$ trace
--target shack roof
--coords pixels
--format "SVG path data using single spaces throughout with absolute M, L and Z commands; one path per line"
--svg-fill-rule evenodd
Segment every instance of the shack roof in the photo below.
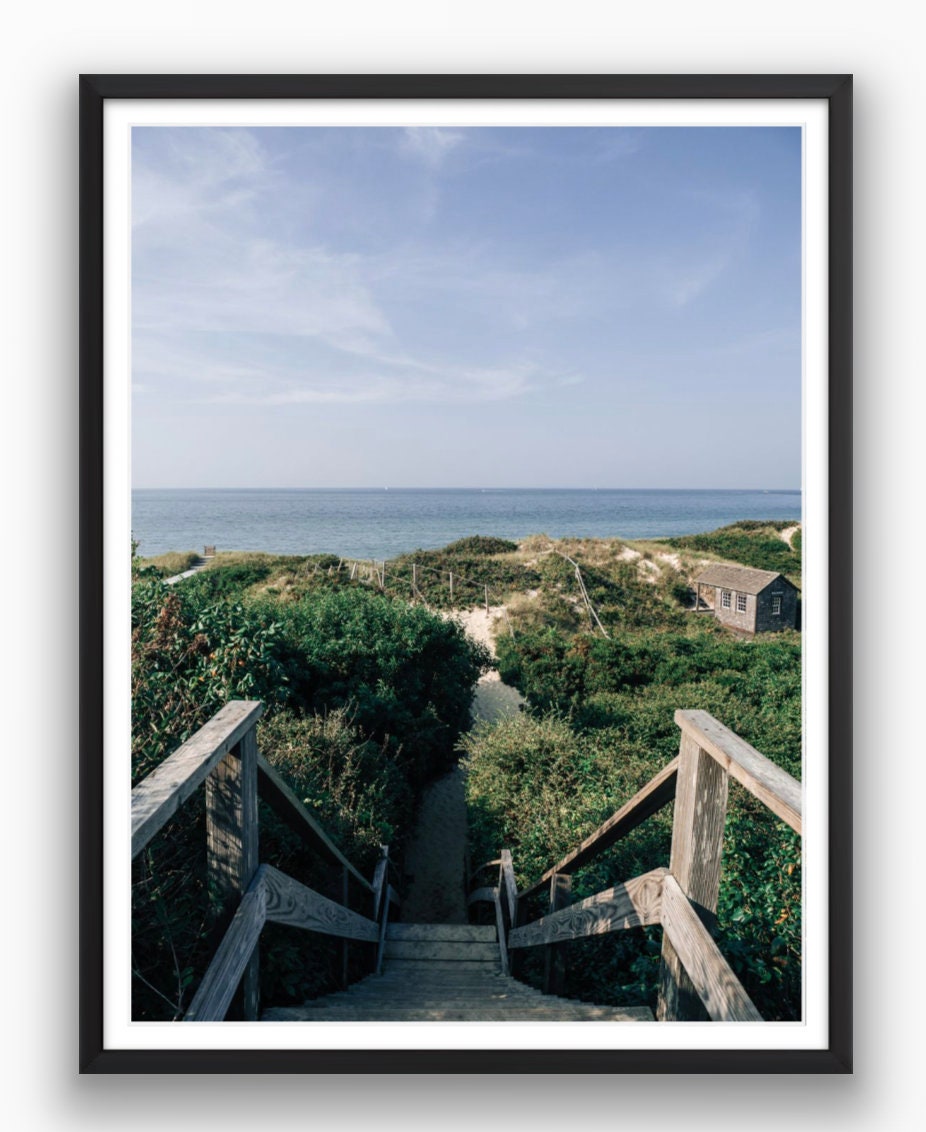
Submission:
M 696 584 L 703 584 L 721 587 L 749 594 L 757 594 L 778 579 L 789 586 L 793 585 L 780 573 L 727 564 L 713 564 L 705 569 L 695 580 Z

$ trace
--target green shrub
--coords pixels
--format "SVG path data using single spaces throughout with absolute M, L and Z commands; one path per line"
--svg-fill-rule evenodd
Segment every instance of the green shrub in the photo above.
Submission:
M 162 759 L 194 733 L 230 699 L 260 699 L 272 707 L 287 698 L 286 676 L 278 658 L 279 626 L 269 609 L 259 610 L 232 603 L 205 603 L 185 582 L 171 588 L 153 579 L 137 583 L 132 590 L 132 764 L 133 784 L 149 773 Z
M 485 650 L 469 641 L 457 624 L 361 588 L 317 588 L 296 601 L 226 599 L 219 595 L 241 593 L 268 564 L 241 563 L 208 570 L 171 588 L 152 578 L 134 584 L 132 610 L 133 782 L 145 776 L 232 698 L 262 699 L 268 711 L 258 730 L 261 749 L 330 828 L 356 866 L 369 873 L 381 841 L 400 848 L 408 829 L 416 791 L 450 764 L 459 731 L 468 724 L 473 683 L 490 662 Z M 205 871 L 203 798 L 200 790 L 133 863 L 133 1017 L 150 1021 L 182 1017 L 215 947 L 216 910 L 210 902 Z M 290 933 L 289 940 L 275 939 L 273 952 L 261 966 L 265 1002 L 334 989 L 330 980 L 339 969 L 340 950 L 310 933 Z M 300 840 L 261 805 L 261 857 L 322 892 L 333 895 L 329 867 L 306 854 Z
M 259 748 L 266 759 L 281 773 L 300 800 L 317 815 L 340 849 L 364 875 L 371 875 L 382 844 L 389 844 L 396 854 L 402 849 L 398 838 L 408 829 L 412 816 L 413 798 L 409 783 L 390 751 L 363 735 L 347 709 L 341 708 L 324 715 L 301 715 L 286 709 L 260 721 L 258 730 Z
M 462 538 L 450 543 L 444 549 L 444 553 L 449 554 L 480 555 L 490 555 L 508 553 L 517 551 L 518 544 L 509 540 L 490 536 L 482 536 L 478 535 Z
M 666 545 L 681 549 L 705 552 L 754 568 L 779 572 L 789 577 L 795 584 L 800 585 L 801 565 L 801 539 L 793 538 L 790 547 L 780 536 L 779 532 L 789 526 L 793 525 L 793 521 L 757 521 L 745 520 L 702 534 L 669 538 L 662 540 Z
M 673 715 L 678 708 L 706 710 L 795 777 L 801 777 L 801 651 L 799 634 L 791 632 L 744 641 L 702 622 L 681 633 L 663 628 L 623 630 L 609 640 L 586 632 L 571 635 L 547 628 L 498 641 L 500 675 L 526 695 L 530 713 L 491 731 L 480 730 L 465 738 L 475 857 L 496 857 L 500 847 L 511 847 L 520 881 L 528 884 L 580 842 L 676 755 L 680 739 Z M 799 1019 L 801 996 L 800 840 L 770 814 L 760 802 L 732 784 L 718 916 L 720 945 L 765 1018 Z M 651 932 L 574 943 L 566 993 L 589 1001 L 656 1005 L 659 945 Z M 670 811 L 665 809 L 573 878 L 573 896 L 580 898 L 668 862 Z M 542 914 L 542 899 L 531 912 Z
M 459 624 L 363 588 L 312 593 L 297 603 L 273 607 L 280 618 L 291 703 L 309 714 L 347 707 L 361 732 L 386 745 L 407 776 L 416 793 L 425 782 L 448 769 L 457 737 L 469 724 L 473 685 L 491 663 L 486 649 L 467 638 Z

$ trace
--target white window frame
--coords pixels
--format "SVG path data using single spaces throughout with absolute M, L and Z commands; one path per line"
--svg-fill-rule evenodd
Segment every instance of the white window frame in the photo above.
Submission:
M 732 609 L 732 592 L 727 590 L 721 589 L 721 608 Z
M 779 618 L 782 614 L 783 594 L 771 594 L 771 615 Z
M 747 612 L 748 606 L 747 594 L 737 593 L 736 596 L 736 611 L 739 613 L 743 613 Z

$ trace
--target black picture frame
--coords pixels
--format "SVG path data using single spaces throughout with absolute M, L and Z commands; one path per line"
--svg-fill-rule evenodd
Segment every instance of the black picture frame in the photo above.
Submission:
M 80 77 L 80 312 L 80 831 L 80 986 L 79 1067 L 83 1073 L 816 1073 L 849 1073 L 852 1065 L 852 734 L 851 730 L 852 486 L 852 77 L 848 75 L 781 75 L 84 75 Z M 105 1048 L 103 1032 L 103 595 L 104 591 L 103 332 L 103 115 L 106 99 L 822 99 L 828 105 L 828 312 L 829 639 L 828 704 L 829 745 L 828 852 L 828 1049 L 497 1050 L 126 1050 Z

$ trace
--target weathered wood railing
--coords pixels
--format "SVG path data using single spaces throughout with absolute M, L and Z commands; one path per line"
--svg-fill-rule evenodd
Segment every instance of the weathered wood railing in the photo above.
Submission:
M 313 816 L 257 750 L 256 725 L 264 709 L 260 702 L 231 701 L 132 790 L 132 858 L 136 857 L 202 784 L 206 789 L 206 848 L 210 891 L 219 898 L 219 919 L 229 924 L 183 1021 L 216 1021 L 224 1018 L 240 985 L 244 1020 L 257 1019 L 259 991 L 259 936 L 266 922 L 289 925 L 343 939 L 341 981 L 348 981 L 348 940 L 374 944 L 373 968 L 379 971 L 390 905 L 398 905 L 398 896 L 388 881 L 388 847 L 383 847 L 372 884 L 345 857 Z M 259 796 L 299 836 L 307 847 L 340 869 L 340 901 L 330 899 L 267 864 L 259 864 Z M 350 909 L 350 883 L 358 885 L 371 903 L 370 918 Z
M 801 784 L 704 711 L 677 711 L 674 716 L 681 732 L 679 754 L 623 807 L 536 881 L 518 893 L 509 852 L 482 868 L 499 866 L 499 884 L 474 889 L 469 903 L 494 902 L 504 968 L 514 967 L 521 948 L 545 947 L 544 988 L 549 994 L 562 991 L 563 942 L 640 926 L 662 925 L 663 935 L 657 1017 L 661 1022 L 701 1018 L 700 1003 L 714 1021 L 763 1021 L 760 1014 L 713 941 L 719 892 L 728 785 L 731 775 L 795 831 L 801 832 Z M 670 868 L 657 868 L 571 905 L 571 876 L 674 799 Z M 549 913 L 529 923 L 523 922 L 527 899 L 540 895 L 549 884 Z

